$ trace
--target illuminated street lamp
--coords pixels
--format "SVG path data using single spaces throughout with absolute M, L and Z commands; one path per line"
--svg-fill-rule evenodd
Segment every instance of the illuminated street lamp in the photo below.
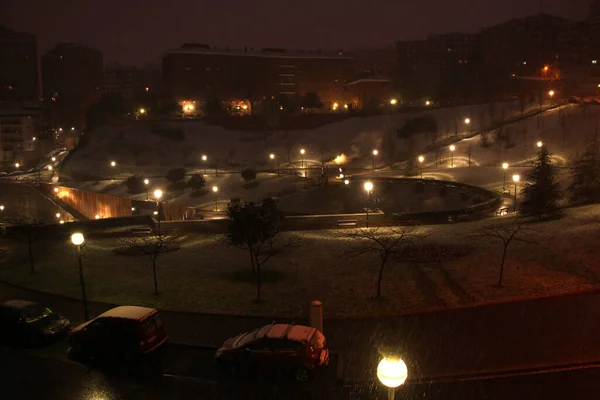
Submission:
M 397 99 L 393 98 L 390 100 L 390 104 L 392 105 L 396 105 L 397 103 Z
M 429 100 L 428 99 L 425 103 L 426 106 L 430 106 L 431 105 L 431 101 Z
M 470 118 L 465 118 L 464 123 L 468 125 L 472 122 L 471 121 Z
M 551 98 L 553 97 L 555 93 L 554 90 L 550 90 L 548 93 Z
M 349 185 L 350 182 L 349 179 L 345 179 L 344 182 L 344 183 L 346 186 Z
M 418 159 L 420 166 L 420 171 L 421 179 L 423 179 L 423 168 L 424 156 L 420 155 L 418 158 Z
M 149 195 L 148 186 L 150 182 L 149 179 L 145 178 L 143 182 L 146 187 L 146 199 L 148 202 L 149 198 Z
M 89 318 L 88 311 L 87 299 L 86 295 L 83 268 L 81 252 L 81 247 L 85 241 L 85 236 L 81 233 L 73 233 L 71 236 L 71 241 L 73 245 L 77 246 L 78 258 L 78 264 L 80 283 L 81 288 L 82 292 L 82 296 L 84 311 L 84 318 L 87 322 Z
M 61 216 L 61 214 L 59 213 L 57 213 L 55 214 L 56 218 L 60 218 Z
M 301 166 L 304 170 L 304 159 L 305 149 L 303 148 L 300 149 L 301 159 Z
M 517 187 L 520 180 L 520 175 L 516 174 L 512 177 L 515 185 L 514 190 L 514 199 L 513 201 L 514 205 L 513 205 L 515 214 L 517 211 Z
M 217 195 L 219 188 L 218 190 L 218 186 L 213 186 L 212 189 L 214 196 L 215 207 L 215 211 L 218 211 Z
M 453 160 L 453 155 L 456 148 L 455 145 L 450 145 L 449 150 L 450 148 L 451 156 L 451 167 L 454 167 Z
M 51 160 L 54 162 L 56 162 L 56 157 L 52 157 Z
M 364 183 L 364 188 L 367 193 L 367 198 L 366 217 L 366 226 L 368 229 L 369 225 L 369 208 L 370 196 L 373 189 L 373 186 L 372 182 L 368 181 Z
M 269 154 L 269 158 L 273 163 L 274 161 L 276 157 L 277 156 L 273 153 L 271 153 Z M 279 174 L 279 161 L 277 161 L 277 164 L 276 173 Z
M 163 196 L 163 194 L 162 190 L 158 189 L 157 188 L 154 192 L 154 196 L 156 200 L 157 204 L 157 210 L 158 212 L 154 215 L 157 215 L 158 227 L 160 232 L 161 226 L 161 220 L 160 216 L 161 206 L 161 200 Z
M 375 167 L 375 158 L 378 154 L 378 150 L 376 149 L 375 148 L 372 152 L 372 168 L 374 171 Z
M 388 399 L 393 400 L 395 395 L 395 389 L 405 383 L 408 376 L 408 370 L 404 361 L 398 357 L 389 356 L 382 359 L 378 365 L 377 370 L 377 376 L 381 383 L 388 388 Z
M 503 172 L 503 193 L 506 189 L 506 170 L 508 169 L 509 165 L 509 164 L 505 162 L 502 164 Z
M 204 175 L 206 175 L 206 167 L 207 155 L 202 155 L 201 158 L 204 164 Z
M 541 148 L 543 146 L 543 142 L 542 141 L 538 141 L 536 144 L 538 148 Z
M 54 170 L 53 169 L 52 165 L 49 165 L 47 169 L 50 171 Z
M 16 162 L 14 165 L 16 169 L 17 167 L 17 169 L 21 166 L 20 163 Z
M 0 205 L 0 211 L 4 211 L 5 208 L 4 205 Z

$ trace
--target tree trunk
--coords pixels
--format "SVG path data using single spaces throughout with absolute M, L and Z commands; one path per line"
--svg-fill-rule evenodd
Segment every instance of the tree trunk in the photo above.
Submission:
M 262 286 L 261 277 L 261 266 L 258 262 L 258 260 L 255 260 L 256 266 L 257 289 L 257 300 L 261 300 L 261 284 Z
M 384 267 L 386 262 L 386 258 L 382 258 L 384 259 L 381 259 L 380 269 L 379 272 L 377 286 L 377 293 L 376 298 L 380 298 L 381 296 L 381 288 L 383 273 Z
M 158 289 L 157 277 L 156 266 L 156 258 L 152 258 L 153 277 L 154 283 L 154 294 L 157 295 L 159 294 Z
M 503 274 L 504 267 L 506 254 L 507 250 L 507 246 L 505 245 L 503 249 L 503 251 L 501 261 L 499 278 L 498 282 L 498 286 L 502 286 Z
M 252 247 L 250 245 L 249 247 L 249 253 L 251 261 L 251 271 L 253 275 L 255 272 L 255 260 Z
M 30 272 L 32 275 L 35 271 L 34 266 L 34 258 L 32 248 L 33 241 L 32 241 L 30 237 L 28 240 L 28 250 L 30 265 Z

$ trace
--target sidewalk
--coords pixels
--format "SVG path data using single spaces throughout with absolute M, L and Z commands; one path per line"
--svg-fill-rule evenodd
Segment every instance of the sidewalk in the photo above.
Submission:
M 600 360 L 600 341 L 597 336 L 600 331 L 600 291 L 518 302 L 392 317 L 349 319 L 332 319 L 324 321 L 324 329 L 330 348 L 340 352 L 340 371 L 345 381 L 353 382 L 370 381 L 382 354 L 392 351 L 405 359 L 412 379 L 436 378 L 586 363 Z M 161 315 L 166 324 L 171 342 L 215 347 L 231 336 L 272 322 L 271 318 L 187 313 L 162 311 Z M 76 323 L 82 320 L 83 309 L 80 301 L 28 290 L 0 282 L 0 300 L 20 298 L 38 301 L 56 310 Z M 112 307 L 112 305 L 91 302 L 89 306 L 90 315 L 94 316 Z M 278 322 L 293 322 L 279 319 Z M 300 324 L 306 321 L 295 319 Z

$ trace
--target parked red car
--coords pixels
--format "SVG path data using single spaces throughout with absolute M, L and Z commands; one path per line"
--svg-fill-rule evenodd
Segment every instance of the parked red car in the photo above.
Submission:
M 167 340 L 167 335 L 162 321 L 156 309 L 133 306 L 121 306 L 112 309 L 89 321 L 73 329 L 69 335 L 70 350 L 74 356 L 85 359 L 119 359 L 134 360 L 141 356 L 157 351 Z
M 291 372 L 297 381 L 306 381 L 313 370 L 327 365 L 329 361 L 329 352 L 326 348 L 326 338 L 321 332 L 312 327 L 289 324 L 271 324 L 252 331 L 239 335 L 224 342 L 223 346 L 216 352 L 215 357 L 218 365 L 226 371 L 238 372 L 242 370 L 265 370 L 270 369 Z

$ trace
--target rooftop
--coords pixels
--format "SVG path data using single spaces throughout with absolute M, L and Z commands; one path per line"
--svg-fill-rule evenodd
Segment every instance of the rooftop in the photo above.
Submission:
M 98 317 L 106 317 L 121 318 L 139 320 L 143 318 L 149 314 L 155 312 L 156 310 L 151 308 L 135 306 L 119 306 L 107 311 Z
M 354 58 L 341 51 L 335 52 L 319 50 L 287 49 L 270 48 L 256 49 L 252 48 L 236 49 L 220 49 L 201 44 L 190 44 L 186 43 L 181 47 L 177 49 L 173 49 L 166 52 L 165 56 L 172 54 L 201 54 L 212 55 L 237 56 L 271 58 L 296 59 L 301 58 L 332 59 L 340 59 L 351 60 Z

